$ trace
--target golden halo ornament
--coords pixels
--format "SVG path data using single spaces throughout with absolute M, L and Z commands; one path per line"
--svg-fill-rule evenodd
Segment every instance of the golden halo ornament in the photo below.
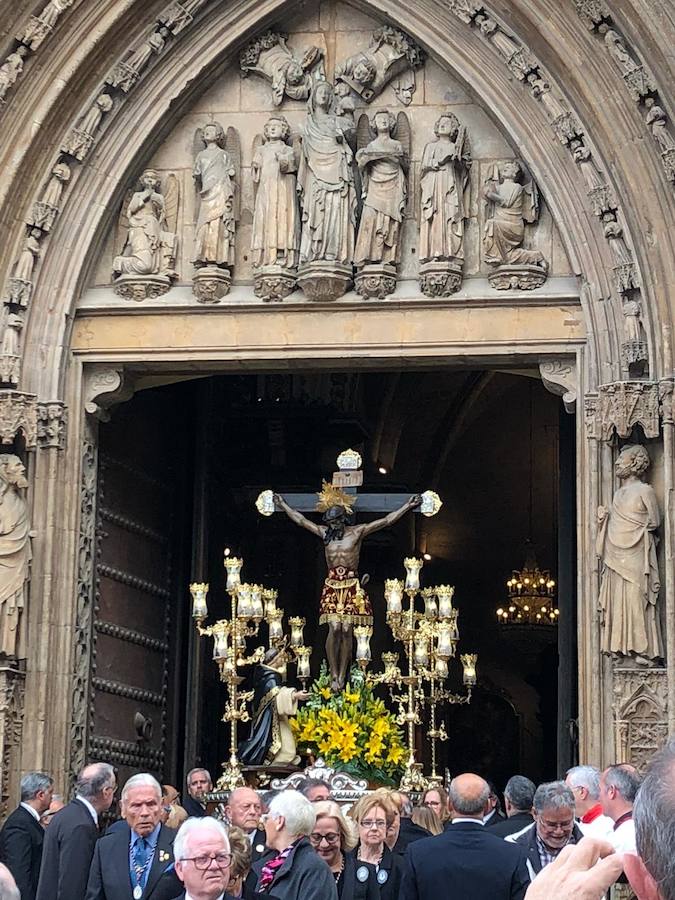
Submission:
M 318 500 L 316 510 L 320 512 L 325 512 L 332 507 L 341 507 L 348 511 L 352 511 L 357 498 L 356 495 L 347 494 L 343 489 L 323 480 L 321 492 L 317 494 Z

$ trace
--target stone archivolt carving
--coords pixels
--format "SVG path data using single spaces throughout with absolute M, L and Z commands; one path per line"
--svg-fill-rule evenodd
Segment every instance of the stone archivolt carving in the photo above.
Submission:
M 45 39 L 53 30 L 61 13 L 71 6 L 75 0 L 49 0 L 39 16 L 31 16 L 27 24 L 17 38 L 22 43 L 28 47 L 35 52 L 41 45 Z
M 625 367 L 630 377 L 640 377 L 647 373 L 649 357 L 648 352 L 648 347 L 641 321 L 641 305 L 639 301 L 625 297 L 622 302 L 622 311 L 624 318 L 624 340 L 621 345 L 622 354 Z
M 269 30 L 249 43 L 240 54 L 239 60 L 241 71 L 244 77 L 254 73 L 271 83 L 274 105 L 279 107 L 285 96 L 295 100 L 308 100 L 313 84 L 313 71 L 317 70 L 317 74 L 323 77 L 322 61 L 324 52 L 317 46 L 310 46 L 298 60 L 286 44 L 287 34 Z
M 393 89 L 399 100 L 405 105 L 410 105 L 416 88 L 415 71 L 422 66 L 425 58 L 423 51 L 407 34 L 386 24 L 374 32 L 368 48 L 353 55 L 336 67 L 335 76 L 336 82 L 344 82 L 361 97 L 363 101 L 369 103 L 382 92 L 386 85 L 393 81 Z
M 597 400 L 592 407 L 587 409 L 586 423 L 589 437 L 597 440 L 610 441 L 615 434 L 619 437 L 625 439 L 630 437 L 634 427 L 640 425 L 647 439 L 659 437 L 660 432 L 658 384 L 650 382 L 630 381 L 623 381 L 602 385 L 599 389 Z
M 193 176 L 199 195 L 199 212 L 195 230 L 194 263 L 197 269 L 193 279 L 193 292 L 200 302 L 216 302 L 229 291 L 232 269 L 234 265 L 236 202 L 237 183 L 239 179 L 241 154 L 238 133 L 232 128 L 228 128 L 227 135 L 219 123 L 209 123 L 197 132 L 196 143 L 202 147 L 197 154 L 193 169 Z
M 626 658 L 640 665 L 651 665 L 651 661 L 663 657 L 663 645 L 658 612 L 660 580 L 656 555 L 656 531 L 660 524 L 660 514 L 654 489 L 642 479 L 651 463 L 647 449 L 639 444 L 622 448 L 615 465 L 616 474 L 622 485 L 615 492 L 609 511 L 604 506 L 598 506 L 598 530 L 596 552 L 602 563 L 599 603 L 602 631 L 601 649 L 604 653 Z
M 0 390 L 0 444 L 11 445 L 19 434 L 23 437 L 27 450 L 34 449 L 37 443 L 37 408 L 36 399 L 34 395 L 12 390 Z
M 24 66 L 24 61 L 30 50 L 24 46 L 19 46 L 13 52 L 8 55 L 3 63 L 0 67 L 0 102 L 4 102 L 7 93 L 11 87 L 15 84 L 23 70 Z
M 167 10 L 159 18 L 160 23 L 166 26 L 173 35 L 176 36 L 190 25 L 194 19 L 195 14 L 208 0 L 182 0 L 182 2 L 175 2 L 171 3 Z
M 25 611 L 31 554 L 29 511 L 24 492 L 28 485 L 24 465 L 18 457 L 12 454 L 0 454 L 0 652 L 11 658 L 19 659 L 25 657 Z
M 167 40 L 170 36 L 169 29 L 163 26 L 156 30 L 146 39 L 133 49 L 125 59 L 117 63 L 105 79 L 106 84 L 125 93 L 129 92 L 136 83 L 138 79 L 149 63 L 153 55 L 158 55 L 164 50 Z
M 358 123 L 356 160 L 361 178 L 363 204 L 355 248 L 354 261 L 357 270 L 356 291 L 364 297 L 384 297 L 395 291 L 397 266 L 400 258 L 401 229 L 407 200 L 407 183 L 410 149 L 410 125 L 404 113 L 400 113 L 397 120 L 387 109 L 375 113 L 370 124 L 367 115 L 361 115 Z
M 17 386 L 19 381 L 21 366 L 21 333 L 24 324 L 23 311 L 12 312 L 9 307 L 5 307 L 1 347 L 0 352 L 0 383 L 7 386 Z
M 289 144 L 290 127 L 286 119 L 279 115 L 269 119 L 265 125 L 262 141 L 257 140 L 252 162 L 252 176 L 256 189 L 251 244 L 251 251 L 254 270 L 254 293 L 265 301 L 281 300 L 294 290 L 300 243 L 300 214 L 298 202 L 296 176 L 298 165 L 295 149 Z
M 613 673 L 613 712 L 616 742 L 616 759 L 630 763 L 643 772 L 654 753 L 662 747 L 668 738 L 667 681 L 666 669 L 656 668 L 641 670 L 633 668 L 624 668 L 619 665 L 615 666 Z
M 653 104 L 646 115 L 645 121 L 651 132 L 659 148 L 665 173 L 670 182 L 675 182 L 675 139 L 667 127 L 668 118 L 662 107 Z
M 112 110 L 114 103 L 113 98 L 106 92 L 100 94 L 88 111 L 75 128 L 73 128 L 61 148 L 62 152 L 67 154 L 80 161 L 84 160 L 91 149 L 103 117 Z
M 43 232 L 50 232 L 60 208 L 63 191 L 71 176 L 71 169 L 64 161 L 60 160 L 52 168 L 50 178 L 39 200 L 34 201 L 32 212 L 32 217 L 29 224 L 39 229 Z
M 500 291 L 512 288 L 528 290 L 541 286 L 546 279 L 548 264 L 540 251 L 524 249 L 523 245 L 525 234 L 525 224 L 537 221 L 539 214 L 539 197 L 537 187 L 532 180 L 522 183 L 523 173 L 521 165 L 516 161 L 509 161 L 493 167 L 484 184 L 483 193 L 486 203 L 486 221 L 483 239 L 485 261 L 498 267 L 488 277 L 491 284 Z
M 18 788 L 21 747 L 23 731 L 25 688 L 25 673 L 11 666 L 0 666 L 0 750 L 1 774 L 0 815 L 4 817 L 10 812 L 10 799 Z
M 27 233 L 19 256 L 14 266 L 13 273 L 8 284 L 8 303 L 25 308 L 29 303 L 33 288 L 33 273 L 36 262 L 40 254 L 40 239 L 43 233 L 37 228 L 30 228 Z
M 458 290 L 461 285 L 464 256 L 465 221 L 469 212 L 469 178 L 471 162 L 471 153 L 466 129 L 451 112 L 440 115 L 434 126 L 435 139 L 426 144 L 423 153 L 420 172 L 420 236 L 419 240 L 420 284 L 424 295 L 446 297 Z
M 142 300 L 164 294 L 177 276 L 174 266 L 177 249 L 176 227 L 178 214 L 179 194 L 178 179 L 170 174 L 166 180 L 165 192 L 161 193 L 161 181 L 157 172 L 148 168 L 141 176 L 139 187 L 122 206 L 118 230 L 123 236 L 122 253 L 114 258 L 113 267 L 114 288 L 116 293 L 125 299 Z
M 344 294 L 351 282 L 356 216 L 356 194 L 354 182 L 353 155 L 349 142 L 353 134 L 353 122 L 350 117 L 337 115 L 335 91 L 328 82 L 318 82 L 313 89 L 308 102 L 308 114 L 302 131 L 302 147 L 298 175 L 298 186 L 302 208 L 302 224 L 298 284 L 312 300 L 332 300 Z
M 611 57 L 622 74 L 627 87 L 633 99 L 639 102 L 656 90 L 656 86 L 650 73 L 633 59 L 626 46 L 623 37 L 606 23 L 602 23 L 597 30 L 603 37 L 604 43 Z

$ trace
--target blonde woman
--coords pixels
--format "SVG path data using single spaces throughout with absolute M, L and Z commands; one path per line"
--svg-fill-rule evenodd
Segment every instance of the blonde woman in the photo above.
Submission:
M 427 806 L 414 807 L 411 819 L 413 823 L 425 829 L 435 836 L 443 833 L 443 827 L 438 816 L 433 809 Z
M 449 800 L 447 792 L 443 786 L 439 785 L 427 788 L 422 797 L 421 806 L 430 808 L 438 817 L 443 827 L 450 819 Z
M 356 830 L 353 823 L 345 817 L 339 805 L 332 801 L 321 801 L 314 804 L 316 812 L 316 822 L 310 840 L 318 855 L 326 862 L 332 873 L 335 880 L 340 900 L 380 900 L 381 895 L 378 888 L 377 873 L 374 866 L 357 859 L 353 851 L 357 843 Z
M 356 851 L 356 857 L 359 862 L 367 863 L 375 867 L 381 900 L 397 900 L 401 881 L 403 866 L 401 857 L 393 853 L 386 842 L 387 831 L 395 822 L 398 810 L 395 803 L 387 791 L 376 791 L 361 798 L 350 811 L 351 818 L 358 824 L 358 845 Z
M 243 885 L 251 866 L 252 848 L 247 834 L 241 829 L 231 825 L 228 829 L 228 836 L 230 844 L 230 850 L 232 857 L 230 867 L 230 879 L 226 890 L 228 894 L 235 898 L 241 898 L 243 894 Z

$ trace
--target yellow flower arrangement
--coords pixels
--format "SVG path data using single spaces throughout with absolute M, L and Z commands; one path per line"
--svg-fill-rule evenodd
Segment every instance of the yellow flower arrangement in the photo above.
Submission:
M 294 737 L 300 750 L 322 756 L 332 767 L 381 784 L 393 784 L 400 773 L 405 756 L 402 734 L 394 719 L 382 700 L 374 696 L 372 688 L 366 681 L 361 671 L 355 666 L 350 674 L 350 679 L 342 693 L 333 694 L 330 688 L 330 677 L 324 663 L 319 677 L 310 688 L 310 698 L 291 722 Z

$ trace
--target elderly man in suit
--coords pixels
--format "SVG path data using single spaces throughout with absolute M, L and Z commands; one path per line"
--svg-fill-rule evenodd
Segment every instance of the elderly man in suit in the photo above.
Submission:
M 86 900 L 171 900 L 181 888 L 175 872 L 172 846 L 175 832 L 161 824 L 162 794 L 161 786 L 151 774 L 141 773 L 130 778 L 125 784 L 121 798 L 121 810 L 126 823 L 124 828 L 107 833 L 98 842 L 92 861 L 86 893 Z
M 225 890 L 230 878 L 230 868 L 232 857 L 227 831 L 219 821 L 209 818 L 190 818 L 182 826 L 174 844 L 176 871 L 184 889 L 174 900 L 234 900 Z
M 408 846 L 404 860 L 404 872 L 399 896 L 400 900 L 427 900 L 434 897 L 470 898 L 474 900 L 523 900 L 529 881 L 524 855 L 521 849 L 510 845 L 484 828 L 483 817 L 490 809 L 490 788 L 485 780 L 474 774 L 463 774 L 452 780 L 449 791 L 450 802 L 455 814 L 452 823 L 441 835 L 416 841 Z
M 540 784 L 533 797 L 534 824 L 517 834 L 508 836 L 505 841 L 511 841 L 522 848 L 527 858 L 527 865 L 531 880 L 544 868 L 555 860 L 562 849 L 569 844 L 577 844 L 583 836 L 575 821 L 575 798 L 570 788 L 562 781 Z
M 75 799 L 56 814 L 45 833 L 41 867 L 36 900 L 83 900 L 85 893 L 90 866 L 98 833 L 98 816 L 110 808 L 116 788 L 116 780 L 113 767 L 106 763 L 94 763 L 85 767 L 77 778 Z
M 505 787 L 504 792 L 505 807 L 507 816 L 505 820 L 497 823 L 491 828 L 491 832 L 497 836 L 504 838 L 512 834 L 516 834 L 532 825 L 533 821 L 532 808 L 533 799 L 536 788 L 531 780 L 521 775 L 515 775 L 510 778 Z
M 260 797 L 256 791 L 248 787 L 240 787 L 231 792 L 225 810 L 225 815 L 229 824 L 236 826 L 247 834 L 251 848 L 251 854 L 252 862 L 256 862 L 265 852 L 266 848 L 265 843 L 266 839 L 265 831 L 259 828 L 260 819 L 263 811 Z
M 40 869 L 44 836 L 44 829 L 40 823 L 40 817 L 48 810 L 52 800 L 53 788 L 53 779 L 49 775 L 39 772 L 30 772 L 22 777 L 20 787 L 21 803 L 9 816 L 0 832 L 0 860 L 8 867 L 14 878 L 23 900 L 35 900 Z
M 187 796 L 184 796 L 182 805 L 190 817 L 204 817 L 208 815 L 204 799 L 204 795 L 212 790 L 213 785 L 211 776 L 208 770 L 199 767 L 191 769 L 186 778 Z

